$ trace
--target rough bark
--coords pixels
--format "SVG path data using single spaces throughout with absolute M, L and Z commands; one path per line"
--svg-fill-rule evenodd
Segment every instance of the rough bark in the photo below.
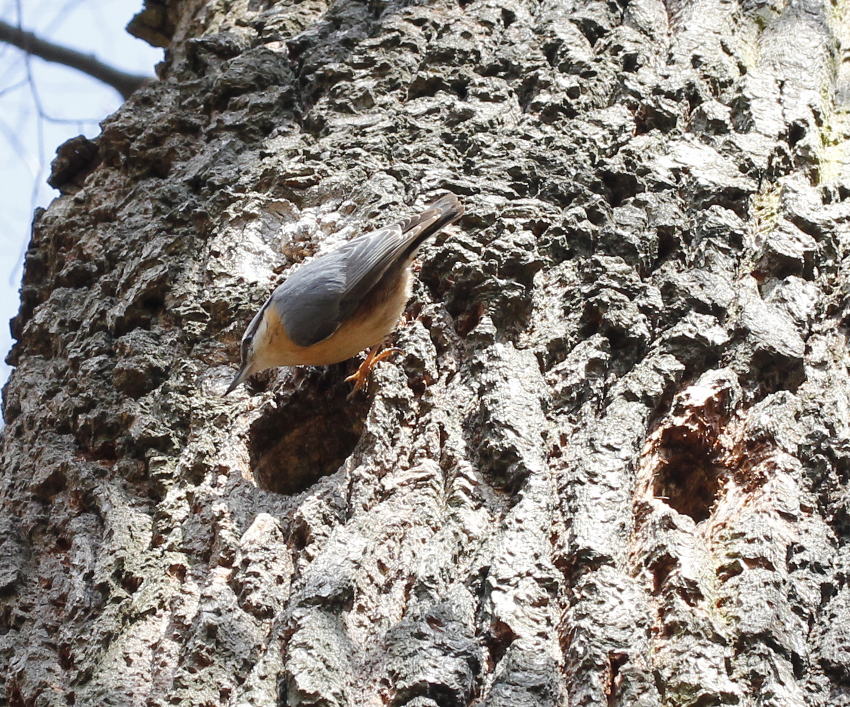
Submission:
M 36 216 L 14 331 L 13 377 L 5 389 L 0 564 L 0 672 L 10 704 L 146 705 L 850 705 L 850 381 L 847 333 L 850 293 L 850 83 L 848 2 L 707 0 L 690 3 L 484 0 L 465 2 L 149 2 L 132 30 L 171 44 L 159 83 L 139 89 L 86 149 L 67 150 L 57 180 L 75 188 Z M 409 314 L 395 338 L 406 354 L 378 368 L 370 394 L 347 403 L 342 379 L 356 364 L 272 372 L 223 400 L 243 328 L 268 291 L 292 265 L 371 226 L 408 215 L 442 188 L 461 195 L 469 212 L 450 235 L 425 249 Z

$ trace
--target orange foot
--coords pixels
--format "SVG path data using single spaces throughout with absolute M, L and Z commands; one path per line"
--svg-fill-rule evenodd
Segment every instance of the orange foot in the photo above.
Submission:
M 348 396 L 349 400 L 353 396 L 366 385 L 372 368 L 378 363 L 401 351 L 401 349 L 394 347 L 388 348 L 377 354 L 379 346 L 374 346 L 369 351 L 366 358 L 360 365 L 355 373 L 347 377 L 345 381 L 354 381 L 354 387 Z

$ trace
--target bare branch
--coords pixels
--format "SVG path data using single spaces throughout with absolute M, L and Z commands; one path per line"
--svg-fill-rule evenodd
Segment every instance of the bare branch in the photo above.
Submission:
M 115 88 L 125 99 L 136 89 L 151 78 L 122 71 L 103 63 L 94 57 L 40 38 L 31 32 L 20 29 L 0 19 L 0 40 L 8 43 L 44 60 L 59 63 L 81 71 Z

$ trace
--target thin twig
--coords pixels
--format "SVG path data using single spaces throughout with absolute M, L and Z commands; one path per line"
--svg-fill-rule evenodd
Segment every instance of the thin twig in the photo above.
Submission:
M 26 85 L 28 80 L 29 79 L 23 79 L 15 83 L 0 89 L 0 96 L 10 93 Z
M 26 148 L 21 141 L 16 130 L 9 126 L 0 116 L 0 132 L 7 140 L 13 152 L 15 152 L 23 165 L 29 172 L 31 178 L 35 178 L 35 172 L 29 161 L 29 156 Z
M 8 43 L 30 54 L 45 60 L 62 64 L 83 72 L 115 88 L 125 98 L 151 78 L 121 71 L 105 64 L 94 57 L 40 38 L 33 33 L 19 28 L 0 20 L 0 40 Z
M 39 119 L 36 130 L 38 149 L 38 170 L 32 186 L 30 198 L 31 207 L 35 206 L 44 171 L 45 157 L 44 123 Z M 43 119 L 45 115 L 32 73 L 30 63 L 30 51 L 25 51 L 25 68 L 31 95 L 38 114 Z M 22 32 L 21 25 L 23 21 L 23 13 L 20 0 L 15 0 L 17 19 L 17 31 Z

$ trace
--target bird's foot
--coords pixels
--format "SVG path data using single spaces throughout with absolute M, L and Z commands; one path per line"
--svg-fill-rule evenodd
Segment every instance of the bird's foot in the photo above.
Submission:
M 361 363 L 356 372 L 345 379 L 346 382 L 354 381 L 354 387 L 347 397 L 350 399 L 360 390 L 366 386 L 372 368 L 378 363 L 403 350 L 396 347 L 391 347 L 377 353 L 379 347 L 376 346 L 370 349 L 365 360 Z

